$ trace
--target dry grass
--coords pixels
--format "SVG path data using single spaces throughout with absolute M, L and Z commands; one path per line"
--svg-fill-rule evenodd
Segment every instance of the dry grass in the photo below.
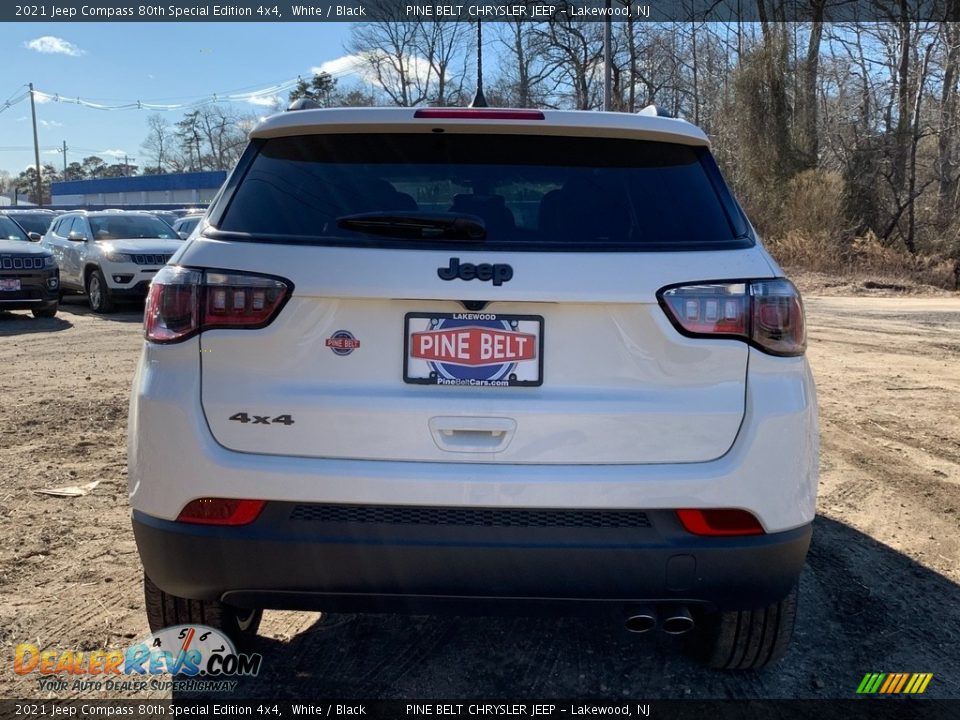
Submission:
M 796 231 L 790 231 L 784 237 L 767 239 L 766 246 L 779 263 L 786 267 L 849 278 L 857 278 L 882 286 L 905 286 L 925 285 L 947 290 L 958 290 L 957 261 L 940 256 L 919 254 L 915 256 L 903 251 L 883 245 L 877 238 L 871 235 L 856 238 L 845 247 L 821 233 L 808 237 Z

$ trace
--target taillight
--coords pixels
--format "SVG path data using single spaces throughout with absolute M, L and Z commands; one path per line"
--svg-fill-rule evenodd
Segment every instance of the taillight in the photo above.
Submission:
M 418 119 L 467 119 L 512 120 L 544 120 L 545 116 L 542 111 L 525 109 L 502 109 L 454 108 L 423 108 L 415 111 L 414 117 Z
M 189 502 L 178 515 L 177 521 L 186 523 L 212 525 L 234 526 L 248 524 L 254 521 L 259 515 L 266 503 L 262 500 L 215 498 L 199 498 Z
M 687 509 L 677 510 L 676 514 L 686 530 L 693 534 L 704 536 L 739 536 L 765 534 L 763 528 L 755 516 L 747 511 L 739 509 Z
M 203 330 L 222 328 L 256 329 L 269 325 L 289 296 L 292 289 L 290 283 L 271 277 L 252 274 L 193 270 L 176 266 L 166 266 L 159 271 L 152 281 L 146 304 L 144 319 L 145 335 L 148 340 L 159 343 L 170 343 L 182 341 Z
M 709 283 L 685 285 L 662 290 L 657 294 L 660 303 L 675 326 L 683 334 L 694 337 L 723 337 L 745 340 L 766 353 L 782 356 L 794 356 L 803 354 L 806 347 L 805 320 L 800 294 L 792 283 L 785 279 L 776 279 L 727 283 Z

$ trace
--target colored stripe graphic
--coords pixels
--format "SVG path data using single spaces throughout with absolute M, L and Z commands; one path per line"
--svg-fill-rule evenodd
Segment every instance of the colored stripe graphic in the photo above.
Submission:
M 866 673 L 855 691 L 859 694 L 923 694 L 933 677 L 932 673 Z

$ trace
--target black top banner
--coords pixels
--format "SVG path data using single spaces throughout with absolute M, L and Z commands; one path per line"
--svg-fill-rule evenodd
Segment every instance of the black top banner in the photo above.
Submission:
M 819 22 L 920 21 L 960 21 L 960 3 L 955 0 L 547 0 L 501 2 L 455 2 L 404 0 L 304 0 L 300 2 L 265 0 L 237 0 L 233 2 L 198 2 L 190 0 L 161 1 L 143 4 L 126 0 L 59 0 L 27 4 L 3 3 L 0 7 L 0 22 L 323 22 L 397 22 L 414 20 L 448 22 L 628 22 Z

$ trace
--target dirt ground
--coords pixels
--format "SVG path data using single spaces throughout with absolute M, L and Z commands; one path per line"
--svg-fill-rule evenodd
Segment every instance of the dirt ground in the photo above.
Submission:
M 801 613 L 793 647 L 780 667 L 761 673 L 740 675 L 706 672 L 680 655 L 676 638 L 629 635 L 619 627 L 570 619 L 396 617 L 267 612 L 258 649 L 265 657 L 263 673 L 239 688 L 248 697 L 466 698 L 471 697 L 590 698 L 851 698 L 865 672 L 933 672 L 927 696 L 960 698 L 960 342 L 960 297 L 954 295 L 878 294 L 808 297 L 809 355 L 818 382 L 822 425 L 822 471 L 819 517 L 801 588 Z M 13 674 L 13 648 L 24 641 L 59 650 L 121 648 L 146 631 L 139 565 L 128 519 L 125 478 L 125 438 L 128 389 L 141 344 L 139 310 L 94 317 L 77 298 L 66 302 L 56 320 L 35 320 L 27 313 L 0 314 L 0 671 L 0 698 L 42 698 L 35 679 Z M 83 484 L 101 481 L 86 497 L 65 498 L 36 494 L 37 489 Z

